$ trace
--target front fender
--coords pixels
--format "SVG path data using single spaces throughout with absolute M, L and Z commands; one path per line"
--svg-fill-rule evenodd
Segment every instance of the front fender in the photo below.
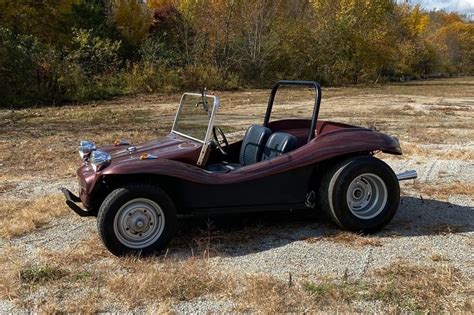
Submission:
M 115 165 L 111 165 L 102 171 L 101 175 L 105 176 L 116 175 L 149 174 L 180 178 L 193 181 L 202 181 L 206 182 L 206 174 L 210 173 L 199 167 L 173 160 L 158 158 L 159 159 L 134 160 L 136 161 Z M 210 183 L 213 180 L 208 179 Z

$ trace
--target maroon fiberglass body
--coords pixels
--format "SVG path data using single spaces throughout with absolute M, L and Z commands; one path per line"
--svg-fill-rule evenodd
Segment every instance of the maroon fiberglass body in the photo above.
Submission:
M 133 146 L 137 149 L 131 153 L 127 149 L 130 145 L 107 146 L 100 149 L 109 153 L 112 158 L 111 164 L 103 170 L 95 172 L 88 163 L 84 163 L 77 172 L 80 184 L 80 199 L 84 206 L 92 212 L 97 208 L 110 190 L 126 182 L 140 180 L 159 182 L 161 187 L 172 197 L 179 212 L 210 212 L 258 210 L 274 210 L 304 207 L 309 186 L 325 163 L 344 157 L 381 151 L 391 154 L 402 154 L 398 142 L 395 138 L 374 130 L 328 121 L 318 121 L 315 130 L 316 136 L 307 143 L 307 138 L 311 125 L 311 120 L 299 120 L 272 121 L 268 125 L 272 132 L 284 132 L 297 137 L 297 148 L 286 154 L 271 159 L 224 172 L 213 172 L 206 170 L 205 166 L 197 166 L 196 163 L 202 147 L 201 143 L 172 133 L 162 138 Z M 239 141 L 224 147 L 229 162 L 238 161 L 238 153 L 243 141 Z M 219 153 L 211 149 L 206 157 L 206 165 L 219 160 Z M 141 160 L 140 156 L 145 153 L 160 156 L 156 159 Z

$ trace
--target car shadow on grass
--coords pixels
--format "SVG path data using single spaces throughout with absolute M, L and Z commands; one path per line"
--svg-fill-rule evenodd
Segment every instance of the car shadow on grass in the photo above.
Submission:
M 178 233 L 170 246 L 170 252 L 186 253 L 183 255 L 238 256 L 263 251 L 287 245 L 296 241 L 313 240 L 335 240 L 334 236 L 342 232 L 328 219 L 318 211 L 302 210 L 297 210 L 290 212 L 275 212 L 215 215 L 179 218 L 180 227 Z M 406 196 L 401 198 L 401 202 L 397 214 L 391 223 L 379 232 L 363 236 L 367 245 L 377 244 L 371 241 L 386 237 L 408 237 L 455 234 L 474 231 L 474 207 L 458 205 L 447 202 Z M 349 238 L 348 245 L 352 244 Z

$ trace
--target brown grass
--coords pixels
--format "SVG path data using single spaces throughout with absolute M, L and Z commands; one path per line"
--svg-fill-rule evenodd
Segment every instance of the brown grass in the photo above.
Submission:
M 42 250 L 40 252 L 41 260 L 46 263 L 56 266 L 67 266 L 70 268 L 78 269 L 85 265 L 93 263 L 106 258 L 110 257 L 110 254 L 101 242 L 98 236 L 94 234 L 90 238 L 80 241 L 70 248 L 61 252 Z
M 12 246 L 4 246 L 0 251 L 0 299 L 10 300 L 18 298 L 19 294 L 20 278 L 20 272 L 22 268 L 22 265 L 18 249 Z
M 423 195 L 421 196 L 439 199 L 446 199 L 452 195 L 465 195 L 470 197 L 474 196 L 474 184 L 466 182 L 457 181 L 447 184 L 433 184 L 421 183 L 417 181 L 411 183 L 407 183 L 407 186 L 417 191 Z
M 20 294 L 14 301 L 19 307 L 29 310 L 38 310 L 43 313 L 95 313 L 104 308 L 114 300 L 109 298 L 102 288 L 102 278 L 96 273 L 61 269 L 48 265 L 28 267 L 23 272 L 31 270 L 47 270 L 47 272 L 41 272 L 41 281 L 32 281 L 28 279 L 23 279 L 19 290 Z
M 123 302 L 130 308 L 145 305 L 151 301 L 159 301 L 169 299 L 180 301 L 190 300 L 194 298 L 211 294 L 220 293 L 233 287 L 232 279 L 221 273 L 216 273 L 209 270 L 209 266 L 204 259 L 190 259 L 183 262 L 170 260 L 159 263 L 153 260 L 145 260 L 141 261 L 132 259 L 128 265 L 132 266 L 133 276 L 126 274 L 118 274 L 106 280 L 106 285 L 109 291 Z M 124 288 L 133 288 L 133 290 L 124 290 Z
M 383 310 L 402 312 L 473 311 L 470 296 L 472 288 L 468 287 L 458 271 L 451 266 L 443 264 L 434 256 L 440 264 L 435 267 L 419 266 L 402 261 L 371 272 L 371 278 L 349 279 L 320 278 L 316 280 L 300 278 L 281 280 L 268 275 L 243 275 L 239 273 L 228 273 L 212 270 L 207 259 L 195 258 L 180 260 L 163 257 L 145 258 L 114 258 L 104 253 L 94 238 L 81 242 L 75 251 L 67 252 L 42 253 L 39 265 L 25 265 L 17 258 L 15 249 L 6 249 L 0 257 L 0 297 L 10 299 L 23 308 L 45 312 L 74 312 L 91 313 L 121 309 L 171 312 L 174 304 L 199 297 L 228 300 L 235 304 L 235 312 L 284 313 L 330 311 L 348 312 L 359 311 L 356 301 L 381 301 Z
M 100 305 L 100 301 L 96 291 L 90 291 L 92 292 L 87 292 L 87 296 L 70 297 L 66 300 L 59 295 L 48 298 L 50 299 L 45 299 L 35 305 L 35 309 L 36 309 L 42 314 L 99 314 L 101 309 Z
M 402 141 L 401 146 L 403 154 L 402 156 L 387 156 L 392 158 L 403 159 L 407 159 L 407 157 L 417 156 L 418 157 L 424 157 L 430 159 L 436 158 L 440 159 L 449 160 L 460 160 L 465 161 L 474 160 L 474 150 L 466 148 L 467 149 L 455 149 L 445 150 L 433 149 L 423 145 L 413 142 L 408 142 Z M 387 157 L 385 153 L 383 157 Z
M 98 280 L 93 272 L 78 271 L 76 267 L 72 267 L 68 264 L 56 265 L 52 262 L 32 260 L 28 262 L 21 254 L 18 247 L 6 246 L 0 250 L 0 298 L 11 302 L 22 309 L 43 313 L 95 313 L 99 308 L 99 300 L 96 295 Z
M 416 266 L 405 262 L 398 262 L 386 267 L 375 270 L 370 281 L 365 279 L 355 280 L 340 280 L 328 278 L 323 278 L 316 281 L 305 281 L 295 284 L 265 275 L 254 276 L 246 279 L 243 291 L 233 296 L 239 302 L 236 310 L 240 312 L 283 313 L 298 313 L 322 311 L 341 312 L 353 312 L 357 310 L 355 302 L 362 301 L 378 301 L 383 302 L 383 309 L 401 312 L 407 311 L 420 313 L 444 311 L 467 311 L 472 310 L 469 297 L 470 293 L 460 275 L 459 271 L 448 265 L 441 265 L 437 267 Z M 461 295 L 464 299 L 458 300 L 451 295 Z
M 436 253 L 432 253 L 429 257 L 432 261 L 437 262 L 447 261 L 449 260 L 441 255 L 442 254 Z
M 99 146 L 112 143 L 119 138 L 126 138 L 135 142 L 139 142 L 151 139 L 165 133 L 165 129 L 169 130 L 174 113 L 169 112 L 172 107 L 167 104 L 161 108 L 152 108 L 153 106 L 142 104 L 131 104 L 123 105 L 121 100 L 116 102 L 119 104 L 99 106 L 92 105 L 41 108 L 15 111 L 0 111 L 0 120 L 7 122 L 0 127 L 0 131 L 9 135 L 7 140 L 0 141 L 0 159 L 4 165 L 0 170 L 0 175 L 10 179 L 23 178 L 29 178 L 33 175 L 53 175 L 61 177 L 74 176 L 80 160 L 77 151 L 79 140 L 86 139 L 95 141 Z M 156 120 L 163 120 L 166 116 L 168 122 L 162 121 L 156 124 Z
M 211 294 L 223 294 L 229 290 L 232 290 L 234 285 L 233 278 L 222 273 L 209 271 L 209 265 L 206 259 L 194 258 L 179 260 L 165 257 L 135 258 L 117 258 L 110 255 L 99 241 L 98 237 L 95 235 L 89 239 L 80 242 L 72 248 L 66 251 L 42 251 L 40 260 L 42 264 L 57 268 L 64 265 L 72 282 L 80 282 L 80 287 L 91 292 L 100 287 L 101 294 L 97 296 L 98 302 L 85 304 L 98 310 L 108 310 L 107 304 L 117 303 L 123 307 L 130 309 L 154 307 L 163 302 L 170 304 Z M 48 304 L 48 308 L 64 311 L 67 307 L 60 302 Z M 55 286 L 53 282 L 42 287 L 50 290 Z M 76 289 L 76 285 L 64 288 L 69 291 Z M 72 299 L 69 301 L 78 304 L 80 300 Z
M 255 313 L 272 314 L 295 313 L 305 313 L 313 311 L 315 306 L 304 291 L 297 285 L 290 286 L 289 283 L 280 280 L 267 275 L 255 275 L 257 276 L 247 277 L 242 285 L 243 290 L 239 292 L 235 292 L 233 298 L 238 301 L 234 311 L 241 313 Z
M 239 312 L 253 312 L 269 314 L 282 313 L 311 313 L 323 311 L 324 312 L 355 312 L 353 303 L 357 301 L 365 300 L 364 294 L 369 287 L 365 281 L 355 281 L 339 280 L 331 278 L 323 278 L 316 281 L 304 281 L 300 283 L 292 283 L 266 275 L 257 275 L 259 276 L 248 277 L 243 285 L 245 289 L 235 297 L 239 302 L 236 310 Z
M 59 195 L 50 195 L 32 200 L 1 200 L 0 207 L 0 237 L 9 238 L 22 235 L 44 227 L 47 224 L 53 219 L 63 215 L 68 212 L 67 208 L 64 204 L 64 199 Z
M 309 243 L 316 243 L 322 241 L 334 242 L 335 243 L 358 247 L 369 246 L 383 246 L 382 241 L 376 237 L 372 236 L 366 236 L 359 234 L 348 232 L 339 232 L 327 236 L 315 237 L 311 237 L 304 240 Z
M 462 309 L 464 306 L 459 304 L 449 296 L 455 292 L 465 292 L 465 288 L 459 271 L 448 265 L 433 267 L 416 266 L 411 264 L 400 262 L 402 263 L 395 263 L 387 267 L 376 270 L 373 274 L 378 278 L 374 286 L 370 287 L 368 299 L 380 300 L 386 303 L 394 305 L 400 308 L 412 311 L 433 312 L 439 312 L 440 310 L 451 311 Z

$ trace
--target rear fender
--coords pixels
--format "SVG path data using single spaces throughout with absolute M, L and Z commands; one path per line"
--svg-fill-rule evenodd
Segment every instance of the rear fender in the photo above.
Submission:
M 311 184 L 313 189 L 316 188 L 319 182 L 324 175 L 325 171 L 341 161 L 363 155 L 368 155 L 380 151 L 390 154 L 401 155 L 402 153 L 398 140 L 394 137 L 368 129 L 364 130 L 352 128 L 339 130 L 322 135 L 314 141 L 314 150 L 317 156 L 314 170 L 312 176 Z
M 317 150 L 322 154 L 326 153 L 333 156 L 355 152 L 372 152 L 381 151 L 388 154 L 401 155 L 402 153 L 398 139 L 392 136 L 368 129 L 354 128 L 347 128 L 345 129 L 341 129 L 331 132 L 321 134 L 318 138 L 314 140 L 315 148 Z

